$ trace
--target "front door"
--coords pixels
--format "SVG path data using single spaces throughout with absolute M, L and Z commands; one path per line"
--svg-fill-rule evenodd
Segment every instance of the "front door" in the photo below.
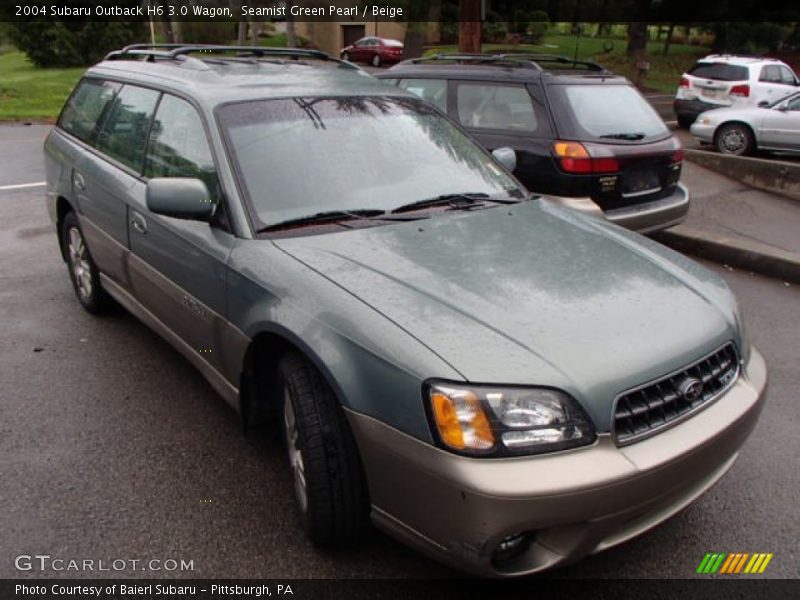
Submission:
M 194 353 L 219 370 L 223 363 L 220 353 L 219 336 L 226 321 L 226 264 L 235 237 L 223 228 L 204 222 L 177 219 L 151 213 L 146 206 L 146 182 L 139 182 L 134 191 L 128 219 L 130 242 L 130 274 L 133 291 L 141 303 L 185 342 Z M 189 102 L 169 94 L 163 94 L 152 124 L 144 170 L 144 178 L 167 177 L 185 177 L 202 179 L 208 189 L 212 200 L 217 201 L 218 189 L 216 170 L 203 123 L 198 112 Z
M 785 148 L 800 152 L 800 95 L 791 99 L 783 105 L 784 110 L 772 109 L 767 111 L 762 124 L 762 145 L 772 148 Z

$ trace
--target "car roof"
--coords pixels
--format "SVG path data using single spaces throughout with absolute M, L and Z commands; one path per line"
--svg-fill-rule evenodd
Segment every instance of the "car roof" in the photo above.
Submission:
M 725 63 L 742 66 L 748 66 L 762 64 L 786 64 L 778 59 L 774 58 L 739 55 L 717 54 L 713 54 L 704 57 L 698 60 L 699 63 L 708 62 L 721 63 Z
M 554 83 L 629 83 L 624 77 L 614 74 L 594 62 L 575 60 L 559 56 L 509 53 L 492 55 L 482 54 L 442 54 L 416 59 L 406 60 L 375 76 L 382 79 L 415 77 L 432 78 L 465 78 L 481 80 L 502 80 L 512 82 L 548 81 Z
M 137 47 L 132 50 L 113 53 L 87 71 L 85 76 L 116 79 L 182 93 L 211 107 L 230 102 L 285 97 L 376 95 L 399 96 L 413 96 L 397 88 L 382 83 L 351 63 L 332 58 L 320 52 L 273 52 L 266 47 L 260 56 L 216 56 L 201 50 L 168 56 L 171 52 L 144 49 Z

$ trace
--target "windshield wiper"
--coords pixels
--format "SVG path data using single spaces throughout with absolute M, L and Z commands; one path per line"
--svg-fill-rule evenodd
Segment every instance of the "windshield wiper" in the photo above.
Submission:
M 600 135 L 600 138 L 620 139 L 627 140 L 640 140 L 646 137 L 644 133 L 633 132 L 631 133 L 616 133 Z
M 340 210 L 326 211 L 287 220 L 272 224 L 257 230 L 257 233 L 264 233 L 297 227 L 329 223 L 338 223 L 349 220 L 378 220 L 397 221 L 414 220 L 407 218 L 401 218 L 393 216 L 385 211 L 380 209 L 355 209 L 351 210 Z
M 519 202 L 521 200 L 510 198 L 504 199 L 492 197 L 485 193 L 453 193 L 420 200 L 403 205 L 392 210 L 391 214 L 406 212 L 429 207 L 447 205 L 455 209 L 463 209 L 467 210 L 475 206 L 490 202 L 504 204 L 511 204 Z

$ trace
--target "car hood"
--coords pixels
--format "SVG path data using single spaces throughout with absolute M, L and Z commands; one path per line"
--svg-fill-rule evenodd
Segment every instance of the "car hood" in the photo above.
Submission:
M 469 382 L 542 385 L 560 387 L 577 398 L 589 412 L 600 432 L 609 430 L 613 399 L 622 391 L 661 376 L 699 358 L 736 336 L 735 303 L 721 279 L 685 258 L 645 238 L 539 199 L 518 204 L 435 216 L 427 220 L 274 241 L 278 247 L 385 316 L 444 359 Z M 437 377 L 432 371 L 423 377 Z
M 719 123 L 732 120 L 739 120 L 754 124 L 759 124 L 769 109 L 758 107 L 739 108 L 735 107 L 727 107 L 725 108 L 713 109 L 703 113 L 700 117 L 709 117 L 713 119 L 715 123 Z

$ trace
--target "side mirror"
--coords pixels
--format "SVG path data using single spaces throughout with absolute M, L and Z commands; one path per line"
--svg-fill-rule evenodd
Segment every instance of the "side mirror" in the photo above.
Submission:
M 775 108 L 781 112 L 786 112 L 788 109 L 788 103 L 785 102 Z
M 501 147 L 492 151 L 492 154 L 496 160 L 502 164 L 509 172 L 513 172 L 517 165 L 517 160 L 515 151 L 509 147 Z
M 170 217 L 192 220 L 208 221 L 213 214 L 215 206 L 212 202 L 207 188 L 204 182 L 199 179 L 189 178 L 153 178 L 148 181 L 146 192 L 146 201 L 148 209 L 154 213 Z

